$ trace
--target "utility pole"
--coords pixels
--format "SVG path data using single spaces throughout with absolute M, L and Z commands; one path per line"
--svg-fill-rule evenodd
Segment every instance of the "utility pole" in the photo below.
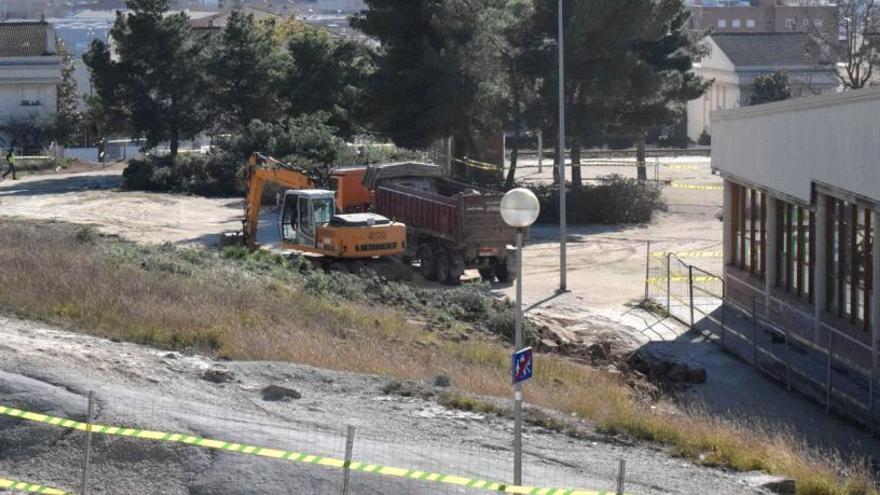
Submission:
M 559 189 L 560 245 L 560 284 L 558 292 L 567 292 L 567 262 L 566 258 L 567 240 L 566 197 L 565 160 L 565 119 L 564 96 L 564 39 L 563 16 L 563 0 L 558 0 L 558 104 L 559 122 L 558 126 L 559 154 L 557 158 L 559 170 Z

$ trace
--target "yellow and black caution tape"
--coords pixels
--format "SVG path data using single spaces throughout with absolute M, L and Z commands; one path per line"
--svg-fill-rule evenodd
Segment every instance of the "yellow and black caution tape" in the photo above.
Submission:
M 679 258 L 719 258 L 723 257 L 723 252 L 717 251 L 684 251 L 682 252 L 655 252 L 651 253 L 651 258 L 664 258 L 670 254 Z
M 498 171 L 502 169 L 502 167 L 498 165 L 494 165 L 489 163 L 468 159 L 464 160 L 460 159 L 453 159 L 454 162 L 463 164 L 470 167 L 484 170 L 493 171 Z
M 703 170 L 707 168 L 707 166 L 684 164 L 664 164 L 663 166 L 666 168 L 681 170 L 685 170 L 694 171 Z
M 58 489 L 57 489 L 27 482 L 0 478 L 0 491 L 13 491 L 27 493 L 32 493 L 52 495 L 73 495 Z
M 677 182 L 672 182 L 671 187 L 675 189 L 696 190 L 719 191 L 723 191 L 723 186 L 721 185 L 690 184 Z
M 292 462 L 316 465 L 343 470 L 346 466 L 345 460 L 282 450 L 272 449 L 198 437 L 189 435 L 92 424 L 91 429 L 92 433 L 127 437 L 146 440 L 180 443 L 187 445 L 276 459 Z M 521 486 L 470 478 L 462 476 L 445 474 L 352 461 L 348 466 L 349 470 L 380 475 L 488 490 L 503 493 L 533 495 L 611 495 L 612 492 Z M 8 407 L 0 406 L 0 415 L 81 431 L 87 431 L 90 425 L 81 422 Z M 62 492 L 44 492 L 48 493 L 64 493 Z

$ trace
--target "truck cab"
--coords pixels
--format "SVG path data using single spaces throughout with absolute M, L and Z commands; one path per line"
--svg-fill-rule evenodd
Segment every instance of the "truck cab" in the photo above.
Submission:
M 363 258 L 400 255 L 406 248 L 406 237 L 405 226 L 375 213 L 336 214 L 336 196 L 334 191 L 315 189 L 313 190 L 286 190 L 279 220 L 279 231 L 285 248 L 297 250 L 305 250 L 337 258 Z

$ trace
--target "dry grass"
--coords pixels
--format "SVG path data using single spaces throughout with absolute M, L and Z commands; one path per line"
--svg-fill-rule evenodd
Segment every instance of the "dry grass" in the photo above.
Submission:
M 90 230 L 61 224 L 20 223 L 0 220 L 0 256 L 6 268 L 0 271 L 0 307 L 22 316 L 63 324 L 106 337 L 167 347 L 195 349 L 234 359 L 280 360 L 345 371 L 380 374 L 403 379 L 429 379 L 442 372 L 460 389 L 475 395 L 509 397 L 509 349 L 490 341 L 451 342 L 407 323 L 405 316 L 389 308 L 331 301 L 307 294 L 297 286 L 206 253 L 168 248 L 138 248 L 124 243 L 98 238 Z M 649 405 L 635 399 L 618 377 L 551 356 L 540 356 L 540 372 L 526 388 L 527 402 L 591 419 L 603 431 L 667 444 L 682 456 L 707 464 L 744 471 L 757 470 L 794 477 L 803 494 L 875 494 L 873 479 L 863 469 L 829 455 L 813 452 L 788 435 L 768 431 L 759 425 L 735 424 L 699 412 L 679 413 L 663 404 Z M 458 397 L 452 406 L 480 408 L 480 403 Z

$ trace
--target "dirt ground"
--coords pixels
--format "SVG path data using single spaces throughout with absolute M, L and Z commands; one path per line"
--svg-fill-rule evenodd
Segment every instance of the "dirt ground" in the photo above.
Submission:
M 646 263 L 651 253 L 669 252 L 721 252 L 722 224 L 718 219 L 722 204 L 721 179 L 711 173 L 708 158 L 664 158 L 657 168 L 649 167 L 648 176 L 663 181 L 668 210 L 650 224 L 630 226 L 568 226 L 568 293 L 559 294 L 559 228 L 551 225 L 536 225 L 524 253 L 524 301 L 530 318 L 551 327 L 576 343 L 611 342 L 617 352 L 635 349 L 651 341 L 695 342 L 699 339 L 674 321 L 659 319 L 632 306 L 644 296 Z M 33 219 L 49 219 L 93 225 L 104 233 L 120 235 L 135 242 L 216 244 L 219 233 L 240 230 L 243 204 L 241 200 L 120 191 L 121 168 L 115 167 L 95 172 L 26 177 L 0 183 L 0 215 Z M 768 381 L 745 365 L 721 354 L 711 345 L 687 347 L 685 352 L 709 370 L 708 384 L 695 387 L 682 400 L 702 402 L 712 411 L 791 427 L 797 436 L 818 433 L 819 444 L 848 450 L 859 439 L 865 439 L 856 451 L 870 455 L 880 452 L 877 443 L 860 430 L 826 416 L 824 410 Z M 584 166 L 583 177 L 596 178 L 614 173 L 635 177 L 636 169 L 625 162 Z M 553 171 L 548 165 L 540 175 L 534 161 L 525 160 L 518 176 L 525 181 L 551 181 Z M 277 242 L 274 212 L 266 208 L 261 219 L 259 238 L 266 244 Z M 720 257 L 707 256 L 685 260 L 718 274 L 722 265 Z M 514 287 L 496 285 L 492 290 L 499 296 L 514 297 Z

